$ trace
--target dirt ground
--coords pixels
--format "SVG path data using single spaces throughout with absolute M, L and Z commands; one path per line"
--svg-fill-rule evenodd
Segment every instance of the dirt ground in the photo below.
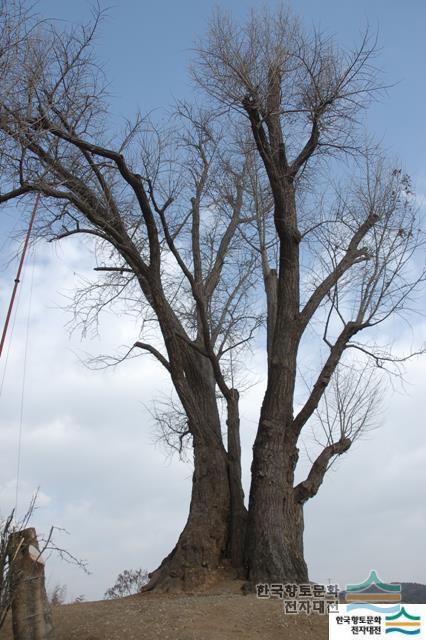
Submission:
M 177 596 L 159 595 L 147 593 L 120 599 L 58 606 L 53 609 L 53 618 L 55 629 L 55 640 L 243 640 L 328 640 L 328 617 L 320 615 L 285 615 L 281 600 L 259 600 L 253 594 L 243 595 L 234 588 L 219 592 Z M 2 640 L 13 640 L 10 626 L 0 632 Z

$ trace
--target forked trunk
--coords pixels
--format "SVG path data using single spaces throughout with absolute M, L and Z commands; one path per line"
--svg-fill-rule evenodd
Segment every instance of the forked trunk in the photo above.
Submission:
M 227 453 L 223 443 L 214 382 L 208 361 L 204 358 L 191 355 L 186 367 L 186 379 L 190 386 L 192 396 L 183 399 L 188 417 L 188 424 L 193 437 L 194 467 L 190 508 L 187 522 L 174 549 L 163 561 L 157 570 L 151 574 L 149 583 L 144 590 L 168 591 L 177 592 L 202 588 L 212 583 L 226 569 L 235 568 L 235 575 L 241 572 L 244 540 L 243 534 L 247 512 L 244 506 L 244 496 L 241 483 L 238 407 L 238 393 L 233 403 L 228 428 L 230 436 Z

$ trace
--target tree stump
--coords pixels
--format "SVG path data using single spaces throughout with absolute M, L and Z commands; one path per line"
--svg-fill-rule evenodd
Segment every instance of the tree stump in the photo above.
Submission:
M 11 535 L 8 549 L 11 572 L 12 606 L 12 619 L 14 640 L 53 640 L 53 629 L 49 605 L 45 587 L 44 561 L 41 557 L 35 528 L 28 528 Z

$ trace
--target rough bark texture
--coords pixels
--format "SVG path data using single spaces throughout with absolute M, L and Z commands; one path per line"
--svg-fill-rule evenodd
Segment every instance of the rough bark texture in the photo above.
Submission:
M 229 534 L 230 494 L 228 481 L 226 452 L 213 450 L 200 443 L 194 442 L 194 468 L 191 503 L 187 522 L 174 549 L 163 561 L 156 571 L 151 574 L 146 590 L 155 590 L 160 592 L 190 590 L 201 587 L 208 582 L 215 570 L 220 569 L 225 558 Z
M 247 552 L 249 560 L 249 570 L 248 577 L 251 583 L 299 583 L 308 581 L 308 573 L 303 553 L 303 505 L 297 502 L 293 484 L 294 467 L 297 461 L 297 450 L 295 449 L 292 456 L 283 453 L 286 445 L 282 436 L 273 424 L 261 428 L 255 447 L 255 453 L 252 468 L 252 485 L 250 497 L 247 543 Z
M 9 547 L 9 555 L 12 573 L 12 587 L 14 594 L 12 605 L 13 634 L 15 640 L 53 640 L 53 630 L 49 605 L 45 587 L 44 564 L 36 557 L 39 549 L 35 528 L 28 528 L 11 536 Z
M 272 356 L 273 339 L 276 321 L 277 305 L 277 274 L 275 269 L 270 269 L 264 279 L 267 308 L 267 346 L 268 366 L 270 365 Z
M 228 543 L 227 554 L 233 567 L 242 573 L 244 565 L 244 550 L 247 522 L 247 511 L 244 505 L 244 495 L 241 482 L 241 454 L 240 431 L 240 423 L 238 405 L 239 395 L 237 389 L 232 389 L 232 396 L 228 404 L 228 417 L 227 421 L 228 433 L 228 472 L 230 491 L 231 504 L 230 519 L 230 527 Z
M 265 502 L 263 509 L 257 509 L 258 518 L 263 515 L 264 520 L 263 527 L 256 523 L 250 531 L 252 535 L 249 541 L 256 547 L 252 550 L 249 574 L 249 579 L 252 584 L 263 583 L 303 583 L 308 582 L 308 570 L 304 559 L 303 540 L 304 525 L 303 520 L 303 506 L 294 501 L 294 490 L 289 490 L 282 500 L 282 504 L 277 498 L 278 491 L 262 491 Z M 271 516 L 274 508 L 278 510 L 275 515 Z
M 215 382 L 208 360 L 195 352 L 186 353 L 185 378 L 191 390 L 191 398 L 184 393 L 181 399 L 189 416 L 188 425 L 193 437 L 194 467 L 191 503 L 187 522 L 174 549 L 151 575 L 150 581 L 145 590 L 155 590 L 160 592 L 193 590 L 209 583 L 216 571 L 230 565 L 236 569 L 236 576 L 241 570 L 244 540 L 243 535 L 246 513 L 241 482 L 238 407 L 238 395 L 235 396 L 228 427 L 231 434 L 231 451 L 227 452 L 223 445 L 215 392 Z

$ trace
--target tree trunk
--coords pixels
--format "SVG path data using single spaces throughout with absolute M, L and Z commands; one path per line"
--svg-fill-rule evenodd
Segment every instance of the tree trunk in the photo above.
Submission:
M 12 613 L 13 635 L 15 640 L 53 640 L 53 629 L 51 619 L 50 610 L 45 587 L 44 564 L 39 555 L 39 548 L 35 528 L 28 528 L 11 535 L 8 550 L 12 575 L 11 585 L 12 593 Z
M 292 180 L 287 179 L 282 163 L 274 166 L 275 160 L 270 159 L 275 168 L 269 175 L 274 198 L 274 220 L 280 243 L 278 280 L 271 276 L 265 281 L 268 303 L 268 383 L 263 402 L 258 430 L 253 450 L 252 479 L 249 506 L 248 530 L 246 544 L 249 568 L 248 576 L 251 583 L 299 583 L 308 581 L 307 567 L 303 557 L 303 520 L 302 505 L 295 500 L 294 481 L 294 472 L 298 459 L 297 434 L 293 428 L 293 402 L 297 369 L 297 356 L 300 338 L 299 309 L 300 303 L 299 252 L 300 234 L 297 227 L 297 216 L 294 186 Z M 280 124 L 275 122 L 278 139 L 270 143 L 280 151 Z
M 232 434 L 231 451 L 226 451 L 223 444 L 220 419 L 217 406 L 215 382 L 209 361 L 203 356 L 192 351 L 186 354 L 185 381 L 191 391 L 182 393 L 181 400 L 187 414 L 189 428 L 193 437 L 194 468 L 190 508 L 187 522 L 174 549 L 150 576 L 150 582 L 144 590 L 169 591 L 187 591 L 205 586 L 213 582 L 218 571 L 233 566 L 239 571 L 241 567 L 244 541 L 241 532 L 246 515 L 241 479 L 241 468 L 239 443 L 238 394 L 236 394 L 228 424 Z
M 226 451 L 210 447 L 194 439 L 194 468 L 190 508 L 187 522 L 174 549 L 163 561 L 156 571 L 150 574 L 150 582 L 144 590 L 153 590 L 165 592 L 187 591 L 204 586 L 211 581 L 215 571 L 221 569 L 225 560 L 230 528 L 230 491 L 228 477 Z
M 244 494 L 241 481 L 242 470 L 241 469 L 241 453 L 239 409 L 238 405 L 239 399 L 239 392 L 235 389 L 231 389 L 232 396 L 228 403 L 228 416 L 227 420 L 228 436 L 228 468 L 230 492 L 231 503 L 230 526 L 227 555 L 233 567 L 239 571 L 243 578 L 245 561 L 244 554 L 244 549 L 247 521 L 247 510 L 244 504 Z
M 267 306 L 267 349 L 268 367 L 270 366 L 272 357 L 272 351 L 275 327 L 277 316 L 277 304 L 278 284 L 277 273 L 275 269 L 270 269 L 264 278 L 264 282 Z
M 303 505 L 295 501 L 295 492 L 293 486 L 294 471 L 298 456 L 297 448 L 286 443 L 280 424 L 262 421 L 260 426 L 254 449 L 246 549 L 249 565 L 248 579 L 252 583 L 299 583 L 308 581 L 308 574 L 303 552 Z

